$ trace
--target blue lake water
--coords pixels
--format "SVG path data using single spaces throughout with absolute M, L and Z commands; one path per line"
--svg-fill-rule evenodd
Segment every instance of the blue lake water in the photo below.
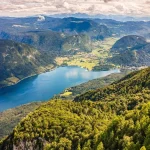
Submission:
M 96 72 L 92 71 L 88 71 L 85 69 L 78 67 L 60 67 L 50 72 L 45 73 L 32 77 L 26 79 L 15 85 L 1 89 L 0 90 L 0 111 L 1 111 L 28 103 L 36 101 L 44 101 L 48 100 L 54 96 L 55 94 L 59 94 L 61 92 L 65 89 L 88 81 L 97 78 L 106 76 L 112 73 L 117 73 L 121 72 L 117 69 L 112 70 L 108 71 L 102 71 Z

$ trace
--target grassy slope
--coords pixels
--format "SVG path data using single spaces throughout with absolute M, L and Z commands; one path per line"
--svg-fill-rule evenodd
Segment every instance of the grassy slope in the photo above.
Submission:
M 87 47 L 88 47 L 92 49 L 92 50 L 88 52 L 84 50 L 85 49 L 80 46 L 80 49 L 82 50 L 75 50 L 76 53 L 72 56 L 72 55 L 58 57 L 57 56 L 55 60 L 57 65 L 76 65 L 81 67 L 86 68 L 89 70 L 98 70 L 109 69 L 114 67 L 116 67 L 111 64 L 109 64 L 106 62 L 106 58 L 112 57 L 110 55 L 110 50 L 113 45 L 117 40 L 117 38 L 113 38 L 113 37 L 111 38 L 107 38 L 102 41 L 97 41 L 97 40 L 90 42 L 92 43 L 84 46 Z M 87 43 L 89 42 L 84 42 L 84 44 Z M 82 41 L 81 44 L 79 45 L 82 45 Z M 105 67 L 108 66 L 107 68 Z

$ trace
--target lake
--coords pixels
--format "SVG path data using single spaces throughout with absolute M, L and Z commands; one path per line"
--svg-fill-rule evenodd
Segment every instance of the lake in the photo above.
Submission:
M 78 67 L 59 67 L 52 71 L 45 73 L 32 77 L 23 80 L 17 84 L 12 86 L 0 89 L 0 111 L 1 111 L 19 106 L 24 104 L 29 103 L 36 101 L 44 101 L 48 100 L 54 96 L 55 95 L 61 93 L 64 89 L 83 83 L 88 81 L 94 79 L 106 76 L 112 73 L 117 73 L 121 72 L 117 69 L 112 70 L 108 71 L 95 71 L 97 72 L 92 71 L 88 71 L 85 69 Z

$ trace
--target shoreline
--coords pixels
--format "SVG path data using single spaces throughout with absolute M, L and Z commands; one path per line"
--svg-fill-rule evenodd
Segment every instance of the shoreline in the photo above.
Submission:
M 35 101 L 28 103 L 24 104 L 14 107 L 4 110 L 0 111 L 0 114 L 6 111 L 10 111 L 14 109 L 17 109 L 24 106 L 28 106 L 34 104 L 41 104 L 47 101 Z
M 23 105 L 27 105 L 34 102 L 45 102 L 45 101 L 48 101 L 48 100 L 53 99 L 54 96 L 56 95 L 53 95 L 53 97 L 52 98 L 49 98 L 50 99 L 44 100 L 44 101 L 33 101 L 28 103 L 22 104 L 17 106 L 17 107 L 23 106 Z M 29 76 L 21 80 L 18 83 L 21 82 L 23 80 L 27 79 L 26 79 L 31 77 L 34 76 L 33 74 L 32 76 Z M 16 108 L 16 107 L 13 107 L 8 109 L 2 110 L 2 111 L 0 111 L 0 112 L 3 112 L 10 109 Z M 59 67 L 54 67 L 50 69 L 50 71 L 54 70 Z M 16 85 L 17 83 L 13 85 L 10 85 L 10 86 L 13 86 Z M 79 66 L 74 66 L 74 67 L 79 67 L 80 68 Z M 72 67 L 72 66 L 67 66 L 67 67 Z M 68 89 L 66 88 L 62 90 Z M 83 68 L 85 71 L 86 69 Z M 74 87 L 74 86 L 71 86 L 71 87 Z M 60 94 L 61 92 L 57 94 Z M 41 73 L 43 73 L 42 71 Z M 37 75 L 36 73 L 35 75 Z M 7 88 L 8 86 L 6 87 Z M 48 70 L 47 71 L 48 72 Z M 75 86 L 77 86 L 75 85 Z M 61 66 L 60 66 L 61 67 Z M 65 67 L 65 66 L 64 67 Z M 101 72 L 101 71 L 100 71 Z M 119 73 L 119 72 L 118 72 Z M 32 79 L 31 79 L 32 80 Z M 88 82 L 88 81 L 87 82 Z M 81 83 L 82 84 L 82 83 Z M 12 87 L 13 88 L 13 87 Z M 62 91 L 63 92 L 63 91 Z
M 13 84 L 9 85 L 8 85 L 0 87 L 0 90 L 4 88 L 11 87 L 9 86 L 14 86 L 21 82 L 22 81 L 31 77 L 33 77 L 39 75 L 43 73 L 49 72 L 55 70 L 57 67 L 58 66 L 54 67 L 50 69 L 48 69 L 42 72 L 36 73 L 38 74 L 33 74 L 23 78 L 14 83 L 12 81 L 11 83 Z
M 35 75 L 40 75 L 40 74 L 52 71 L 59 67 L 73 67 L 71 66 L 76 67 L 79 67 L 87 70 L 88 71 L 109 71 L 115 69 L 119 69 L 121 73 L 123 69 L 124 70 L 133 70 L 133 71 L 145 68 L 145 67 L 149 67 L 148 66 L 136 67 L 121 67 L 111 68 L 107 70 L 102 70 L 104 69 L 98 70 L 94 70 L 96 69 L 89 70 L 85 67 L 78 66 L 74 65 L 70 65 L 70 66 L 55 66 L 50 69 L 46 69 L 45 67 L 45 70 L 41 72 L 34 74 L 28 76 L 21 79 L 14 83 L 10 81 L 12 84 L 0 87 L 0 90 L 4 88 L 5 88 L 16 85 L 17 84 L 24 80 L 29 78 L 32 77 L 37 76 Z
M 37 73 L 38 74 L 33 74 L 23 78 L 14 83 L 12 82 L 11 81 L 12 84 L 0 87 L 0 90 L 4 88 L 5 88 L 16 85 L 17 84 L 24 80 L 29 78 L 32 77 L 37 76 L 35 75 L 40 75 L 40 74 L 52 71 L 59 67 L 79 67 L 87 70 L 88 71 L 105 71 L 107 70 L 97 70 L 91 69 L 93 70 L 88 70 L 87 68 L 79 66 L 73 65 L 69 65 L 71 66 L 55 66 L 50 69 L 46 69 L 45 71 Z M 107 71 L 114 69 L 121 69 L 119 68 L 112 68 L 108 70 Z

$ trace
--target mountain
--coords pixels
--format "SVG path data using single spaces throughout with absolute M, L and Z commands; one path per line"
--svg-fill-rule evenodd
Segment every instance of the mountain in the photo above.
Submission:
M 122 66 L 149 66 L 150 64 L 150 50 L 149 52 L 150 47 L 150 43 L 147 42 L 145 38 L 140 36 L 135 35 L 131 35 L 123 37 L 116 42 L 111 49 L 111 53 L 113 54 L 113 57 L 108 60 L 114 63 L 114 64 L 118 64 Z
M 92 44 L 90 37 L 84 34 L 77 34 L 79 35 L 66 36 L 62 45 L 61 44 L 61 48 L 62 52 L 70 53 L 71 54 L 75 54 L 77 52 L 90 52 L 92 49 L 91 42 Z
M 79 18 L 91 18 L 106 19 L 113 19 L 113 20 L 125 22 L 130 21 L 144 21 L 142 20 L 146 21 L 149 21 L 150 19 L 150 17 L 149 16 L 143 17 L 137 17 L 121 15 L 107 15 L 101 14 L 91 15 L 84 13 L 60 13 L 62 14 L 57 14 L 51 15 L 49 16 L 56 18 L 72 17 Z
M 70 16 L 67 14 L 59 18 L 59 15 L 53 16 L 42 16 L 43 20 L 39 20 L 41 16 L 29 17 L 21 18 L 1 17 L 0 28 L 0 32 L 15 33 L 19 32 L 38 31 L 45 30 L 60 31 L 71 34 L 76 34 L 84 30 L 80 30 L 78 29 L 82 29 L 82 25 L 85 24 L 86 26 L 88 25 L 90 26 L 89 30 L 85 30 L 83 31 L 89 35 L 89 36 L 93 36 L 94 34 L 97 34 L 93 37 L 97 38 L 97 36 L 106 37 L 114 36 L 121 37 L 127 35 L 140 35 L 145 37 L 148 38 L 150 37 L 149 32 L 150 34 L 150 22 L 148 19 L 144 18 L 138 20 L 134 20 L 133 18 L 129 19 L 130 21 L 124 20 L 127 18 L 123 18 L 123 20 L 115 19 L 114 17 L 108 16 L 107 17 L 102 15 L 93 17 L 88 17 L 87 15 L 81 14 L 75 14 L 74 16 Z M 102 33 L 101 31 L 102 30 L 106 33 Z M 74 31 L 70 29 L 72 29 L 73 26 Z M 96 30 L 98 32 L 93 32 Z M 80 22 L 80 24 L 78 23 L 76 22 Z M 92 33 L 93 35 L 90 35 Z
M 100 25 L 100 24 L 90 19 L 81 18 L 77 18 L 71 17 L 65 18 L 59 19 L 61 18 L 55 18 L 43 16 L 42 15 L 43 19 L 41 22 L 39 19 L 39 17 L 19 18 L 1 18 L 2 21 L 0 23 L 0 33 L 3 32 L 14 34 L 20 33 L 24 33 L 32 31 L 49 31 L 49 30 L 53 31 L 62 32 L 66 34 L 72 35 L 76 35 L 81 33 L 84 34 L 88 35 L 91 39 L 102 39 L 108 37 L 109 37 L 112 35 L 112 31 L 105 25 L 104 24 Z
M 139 49 L 143 46 L 147 44 L 147 42 L 145 38 L 141 36 L 135 35 L 127 35 L 129 36 L 125 36 L 120 39 L 115 43 L 111 49 L 112 52 L 119 52 L 124 51 L 129 49 L 133 50 L 135 49 Z
M 34 75 L 47 70 L 53 68 L 54 65 L 52 57 L 40 52 L 34 48 L 25 44 L 19 43 L 13 42 L 15 41 L 5 40 L 0 40 L 0 73 L 0 87 L 6 86 L 7 85 L 11 85 L 15 83 L 16 83 L 22 79 L 32 75 Z
M 22 150 L 29 149 L 36 149 L 34 150 L 43 149 L 66 149 L 71 150 L 78 149 L 76 150 L 84 149 L 93 150 L 91 149 L 100 150 L 105 150 L 124 149 L 135 150 L 148 149 L 150 145 L 149 142 L 149 124 L 150 126 L 149 118 L 149 114 L 150 106 L 149 102 L 150 98 L 149 94 L 150 92 L 150 67 L 142 70 L 134 72 L 128 75 L 122 79 L 104 88 L 91 91 L 85 93 L 79 96 L 73 101 L 52 100 L 42 105 L 32 113 L 28 114 L 14 129 L 12 133 L 5 139 L 1 141 L 1 145 L 0 149 L 5 150 L 18 149 Z
M 39 50 L 50 51 L 59 51 L 61 50 L 61 46 L 63 42 L 63 39 L 60 33 L 58 33 L 50 31 L 30 31 L 28 32 L 23 32 L 13 33 L 1 32 L 0 37 L 3 39 L 7 39 L 23 43 L 33 46 Z
M 119 37 L 130 35 L 140 35 L 146 38 L 149 38 L 150 36 L 149 37 L 150 27 L 150 21 L 143 21 L 145 20 L 137 21 L 139 20 L 132 21 L 134 20 L 130 21 L 117 21 L 114 19 L 91 19 L 94 21 L 98 23 L 99 24 L 107 25 L 107 27 L 111 30 L 113 35 Z
M 2 32 L 0 33 L 0 37 L 3 39 L 7 39 L 23 43 L 30 45 L 41 51 L 46 51 L 56 53 L 66 52 L 72 50 L 85 51 L 89 51 L 91 48 L 90 44 L 91 42 L 90 38 L 86 35 L 85 34 L 71 35 L 65 35 L 65 34 L 52 31 L 30 31 L 28 32 L 22 32 L 12 33 Z
M 57 18 L 65 18 L 69 17 L 80 18 L 90 18 L 90 16 L 88 14 L 84 13 L 76 13 L 72 14 L 68 13 L 70 14 L 66 13 L 60 13 L 62 14 L 58 14 L 50 15 L 50 17 Z
M 76 18 L 71 17 L 69 18 L 65 18 L 61 19 L 61 20 L 58 25 L 51 27 L 49 28 L 52 30 L 62 32 L 73 34 L 77 34 L 82 33 L 86 34 L 90 37 L 92 38 L 90 39 L 95 39 L 99 40 L 100 38 L 100 40 L 106 38 L 106 37 L 110 37 L 112 34 L 110 29 L 105 25 L 100 25 L 94 21 L 86 19 Z

